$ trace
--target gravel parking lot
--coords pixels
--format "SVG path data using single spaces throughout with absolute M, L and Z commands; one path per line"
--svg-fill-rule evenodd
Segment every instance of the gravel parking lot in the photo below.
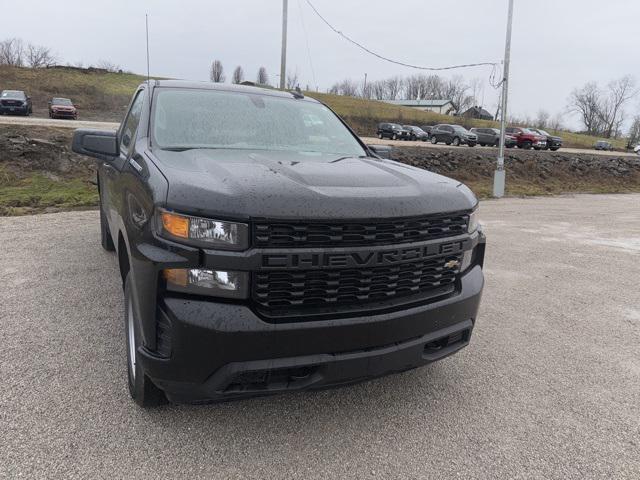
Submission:
M 640 478 L 640 195 L 583 196 L 485 201 L 481 209 L 488 237 L 487 284 L 479 321 L 470 347 L 454 357 L 424 368 L 351 387 L 206 406 L 168 406 L 148 411 L 140 410 L 128 399 L 121 294 L 115 256 L 99 249 L 98 212 L 88 211 L 0 219 L 0 478 L 50 478 L 481 478 Z

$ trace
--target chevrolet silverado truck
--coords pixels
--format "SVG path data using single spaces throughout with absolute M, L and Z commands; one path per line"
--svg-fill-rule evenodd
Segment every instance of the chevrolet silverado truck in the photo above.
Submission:
M 99 216 L 102 247 L 115 253 L 124 295 L 124 323 L 130 395 L 143 408 L 163 402 L 196 403 L 342 385 L 415 368 L 451 355 L 468 345 L 476 320 L 483 287 L 484 234 L 478 223 L 477 199 L 462 183 L 424 170 L 378 157 L 336 114 L 323 104 L 299 93 L 253 87 L 152 79 L 138 87 L 118 131 L 75 130 L 72 150 L 98 159 Z
M 528 129 L 520 127 L 509 127 L 505 130 L 507 135 L 508 134 L 516 138 L 517 147 L 523 149 L 530 149 L 541 150 L 546 148 L 546 137 Z

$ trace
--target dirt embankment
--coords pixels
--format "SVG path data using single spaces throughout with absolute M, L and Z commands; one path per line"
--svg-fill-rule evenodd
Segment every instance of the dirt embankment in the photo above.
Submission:
M 93 183 L 95 179 L 95 163 L 86 157 L 73 153 L 70 147 L 73 130 L 61 128 L 11 126 L 3 125 L 0 131 L 0 215 L 13 215 L 93 206 L 97 204 L 97 189 Z
M 11 215 L 97 206 L 98 200 L 97 189 L 94 183 L 96 165 L 93 160 L 73 153 L 70 148 L 73 130 L 66 128 L 3 125 L 0 131 L 0 215 Z M 629 157 L 590 155 L 556 152 L 544 152 L 509 150 L 505 160 L 507 175 L 507 195 L 534 195 L 573 192 L 640 192 L 640 157 Z M 451 177 L 467 184 L 482 198 L 491 195 L 496 150 L 490 149 L 461 147 L 436 149 L 404 146 L 394 148 L 393 159 Z
M 592 193 L 640 192 L 640 157 L 610 155 L 608 156 L 558 152 L 514 150 L 505 152 L 505 167 L 507 174 L 506 190 L 508 195 L 534 195 L 567 193 L 571 192 Z M 464 147 L 441 149 L 431 149 L 416 147 L 395 147 L 393 153 L 393 158 L 398 161 L 452 177 L 468 185 L 480 196 L 491 196 L 493 175 L 496 167 L 496 150 Z

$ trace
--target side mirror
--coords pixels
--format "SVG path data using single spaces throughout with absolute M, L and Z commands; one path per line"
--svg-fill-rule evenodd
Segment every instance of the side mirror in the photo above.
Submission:
M 393 147 L 385 145 L 376 145 L 368 144 L 367 146 L 369 150 L 381 158 L 388 159 L 392 159 L 392 155 Z
M 74 133 L 72 145 L 72 150 L 76 153 L 93 157 L 106 161 L 110 161 L 119 155 L 119 149 L 117 139 L 117 133 L 114 131 L 105 131 L 89 129 L 77 129 Z

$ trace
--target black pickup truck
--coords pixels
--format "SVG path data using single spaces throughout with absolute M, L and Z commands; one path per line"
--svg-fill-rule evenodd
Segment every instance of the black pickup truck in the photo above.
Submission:
M 477 200 L 466 186 L 437 174 L 377 157 L 328 107 L 299 93 L 250 87 L 162 80 L 146 82 L 137 89 L 119 131 L 76 130 L 72 150 L 99 159 L 100 227 L 102 247 L 116 253 L 125 299 L 124 317 L 130 394 L 144 407 L 162 402 L 195 403 L 341 385 L 414 368 L 443 358 L 468 345 L 474 327 L 483 287 L 484 236 L 477 222 Z

